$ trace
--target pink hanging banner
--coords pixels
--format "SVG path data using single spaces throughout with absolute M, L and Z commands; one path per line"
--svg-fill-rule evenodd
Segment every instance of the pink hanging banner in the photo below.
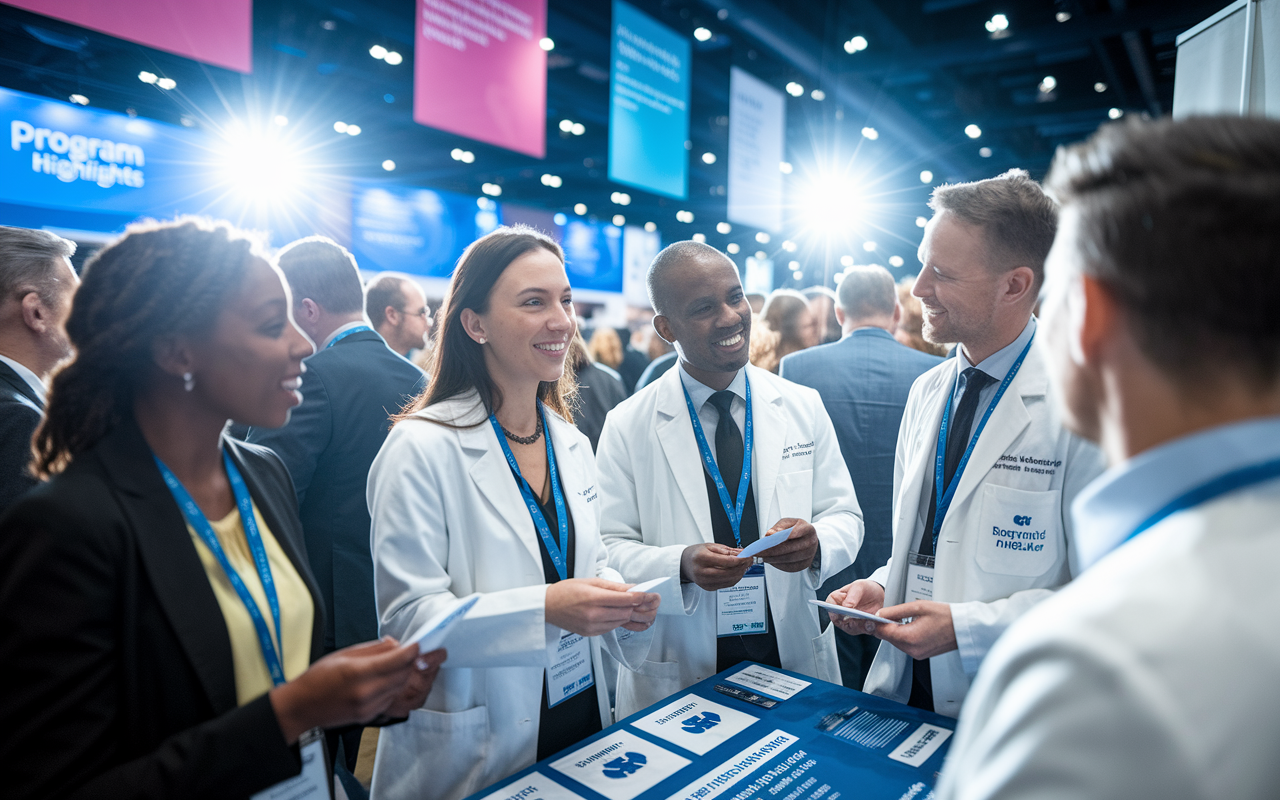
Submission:
M 5 4 L 61 20 L 130 41 L 243 73 L 252 72 L 252 0 L 131 0 L 127 3 L 115 3 L 102 0 L 2 0 Z
M 414 119 L 418 123 L 540 158 L 545 156 L 546 54 L 540 43 L 546 32 L 546 0 L 417 0 L 417 21 L 415 37 Z

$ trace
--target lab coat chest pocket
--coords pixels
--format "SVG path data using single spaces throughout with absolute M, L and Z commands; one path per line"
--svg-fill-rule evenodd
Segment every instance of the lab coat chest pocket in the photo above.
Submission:
M 809 469 L 799 471 L 785 472 L 778 476 L 776 491 L 777 506 L 779 511 L 778 518 L 795 518 L 809 520 L 812 513 L 813 470 Z M 760 519 L 761 524 L 766 528 L 776 521 Z
M 1040 576 L 1052 569 L 1061 556 L 1062 541 L 1059 509 L 1060 491 L 1029 491 L 989 484 L 984 486 L 979 521 L 976 559 L 980 568 L 988 573 L 1026 577 Z

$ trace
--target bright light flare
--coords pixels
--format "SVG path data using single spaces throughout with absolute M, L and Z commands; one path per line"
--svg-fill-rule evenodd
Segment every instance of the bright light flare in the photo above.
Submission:
M 299 148 L 289 145 L 274 128 L 263 132 L 256 132 L 237 124 L 228 131 L 222 147 L 222 175 L 233 191 L 247 200 L 276 203 L 298 195 L 303 191 L 300 183 L 307 170 L 297 155 Z
M 1009 28 L 1009 21 L 1006 15 L 997 13 L 991 19 L 984 23 L 984 26 L 989 33 L 996 33 L 1004 31 Z
M 801 215 L 815 231 L 829 235 L 844 232 L 859 219 L 865 210 L 861 192 L 850 182 L 840 177 L 828 175 L 815 179 L 801 195 L 804 199 Z
M 709 41 L 713 36 L 712 32 L 708 29 L 704 27 L 700 27 L 694 30 L 694 38 L 701 42 Z

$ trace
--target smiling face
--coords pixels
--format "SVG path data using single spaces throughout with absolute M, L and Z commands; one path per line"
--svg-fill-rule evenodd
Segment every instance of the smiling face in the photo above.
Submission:
M 962 222 L 945 210 L 935 215 L 928 224 L 918 253 L 922 266 L 912 292 L 921 302 L 923 309 L 923 335 L 927 341 L 935 343 L 976 343 L 988 336 L 999 305 L 998 300 L 1002 286 L 1002 275 L 988 265 L 988 251 L 981 228 Z
M 191 367 L 195 380 L 193 394 L 216 414 L 248 425 L 273 428 L 286 424 L 291 409 L 301 402 L 300 385 L 304 358 L 312 354 L 311 344 L 293 322 L 289 309 L 289 299 L 280 272 L 263 260 L 255 258 L 249 262 L 241 287 L 229 296 L 210 333 L 189 344 Z
M 689 260 L 668 271 L 664 293 L 668 297 L 669 313 L 655 317 L 654 324 L 659 334 L 674 345 L 690 374 L 708 386 L 726 384 L 748 361 L 748 347 L 751 330 L 751 311 L 735 266 L 726 258 L 701 258 Z
M 477 341 L 483 341 L 487 367 L 495 381 L 504 386 L 557 381 L 563 373 L 569 342 L 576 329 L 571 291 L 564 265 L 556 255 L 540 246 L 516 258 L 499 276 L 488 297 L 488 308 L 482 315 L 466 308 L 461 315 L 467 334 Z

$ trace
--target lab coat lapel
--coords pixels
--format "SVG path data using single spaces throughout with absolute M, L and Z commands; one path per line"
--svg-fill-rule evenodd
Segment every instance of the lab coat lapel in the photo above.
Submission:
M 757 520 L 761 537 L 776 519 L 772 519 L 771 503 L 774 496 L 782 457 L 785 438 L 789 423 L 782 407 L 782 397 L 770 381 L 756 378 L 760 371 L 756 367 L 747 366 L 747 377 L 751 382 L 753 425 L 753 453 L 752 460 L 754 496 L 757 508 Z
M 472 428 L 462 428 L 457 431 L 461 446 L 472 459 L 469 475 L 480 491 L 516 534 L 542 573 L 542 558 L 536 530 L 521 493 L 490 423 L 486 421 Z
M 552 412 L 547 411 L 547 424 L 556 458 L 557 468 L 567 507 L 574 524 L 574 535 L 576 540 L 573 576 L 579 578 L 595 577 L 594 553 L 587 547 L 581 546 L 587 538 L 577 535 L 587 526 L 594 529 L 596 522 L 591 517 L 593 511 L 585 499 L 594 491 L 593 478 L 584 473 L 583 462 L 579 449 L 581 440 L 571 435 L 570 425 Z M 583 495 L 583 490 L 588 490 L 587 495 Z
M 681 384 L 678 365 L 662 376 L 658 389 L 659 397 L 656 406 L 656 432 L 675 483 L 688 508 L 704 543 L 714 543 L 710 510 L 700 456 Z

